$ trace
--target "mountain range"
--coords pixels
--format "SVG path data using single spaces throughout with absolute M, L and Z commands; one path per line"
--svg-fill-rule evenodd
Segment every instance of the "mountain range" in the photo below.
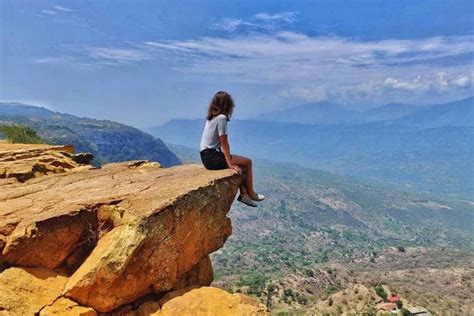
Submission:
M 474 245 L 474 204 L 470 201 L 424 193 L 417 193 L 410 189 L 337 175 L 325 171 L 303 168 L 297 165 L 256 159 L 254 163 L 256 189 L 268 198 L 256 208 L 250 208 L 240 203 L 234 203 L 229 214 L 233 224 L 233 233 L 223 248 L 213 254 L 212 258 L 217 279 L 216 285 L 231 290 L 255 295 L 268 304 L 269 288 L 277 287 L 280 293 L 272 298 L 275 309 L 290 310 L 297 315 L 302 314 L 319 315 L 323 313 L 307 312 L 313 306 L 335 291 L 345 291 L 344 296 L 348 301 L 350 296 L 347 290 L 349 280 L 359 278 L 360 284 L 375 285 L 383 279 L 385 284 L 393 284 L 397 290 L 411 289 L 403 296 L 439 312 L 468 304 L 462 297 L 472 287 L 464 283 L 454 290 L 446 290 L 446 283 L 454 277 L 449 269 L 461 271 L 465 278 L 471 272 L 459 270 L 471 256 Z M 198 151 L 182 146 L 167 144 L 184 163 L 200 162 Z M 441 269 L 439 278 L 434 278 L 429 274 L 430 282 L 409 282 L 414 277 L 407 273 L 414 268 Z M 450 297 L 450 307 L 443 307 L 446 297 Z M 360 275 L 361 269 L 368 271 L 370 278 Z M 424 299 L 428 290 L 435 299 Z M 390 278 L 384 277 L 389 273 L 400 276 Z M 401 279 L 405 282 L 395 282 Z
M 393 103 L 364 111 L 359 111 L 351 109 L 346 106 L 327 102 L 309 103 L 300 105 L 287 109 L 263 114 L 256 117 L 256 120 L 265 121 L 310 124 L 324 125 L 337 124 L 357 124 L 373 122 L 392 121 L 399 124 L 421 125 L 425 127 L 432 126 L 471 126 L 474 119 L 474 107 L 472 106 L 474 97 L 448 103 L 433 105 L 413 105 Z
M 164 166 L 173 166 L 181 163 L 174 153 L 169 150 L 161 140 L 130 126 L 112 121 L 87 118 L 81 118 L 68 114 L 54 112 L 44 108 L 18 103 L 0 103 L 0 123 L 12 123 L 28 125 L 34 129 L 43 139 L 52 144 L 73 144 L 78 152 L 90 152 L 95 156 L 94 163 L 98 164 L 130 160 L 145 159 L 159 162 Z
M 472 140 L 474 136 L 474 97 L 460 101 L 430 106 L 418 106 L 414 111 L 400 117 L 401 113 L 407 111 L 406 106 L 391 105 L 375 110 L 368 111 L 374 116 L 385 120 L 361 123 L 341 124 L 310 124 L 233 119 L 229 124 L 229 139 L 233 152 L 256 158 L 296 163 L 303 167 L 319 169 L 411 187 L 418 190 L 445 194 L 472 199 L 474 195 L 474 169 L 473 165 L 474 147 Z M 158 127 L 147 129 L 151 134 L 159 136 L 166 142 L 197 149 L 205 119 L 192 120 L 176 119 Z
M 357 123 L 311 124 L 249 120 L 232 120 L 229 124 L 232 151 L 248 155 L 254 159 L 256 189 L 268 197 L 256 210 L 234 202 L 230 214 L 234 227 L 232 235 L 224 247 L 212 256 L 218 286 L 257 296 L 264 302 L 271 298 L 278 308 L 293 311 L 296 307 L 305 312 L 314 307 L 331 294 L 340 291 L 348 301 L 348 282 L 355 279 L 369 287 L 380 282 L 393 285 L 397 289 L 410 288 L 410 293 L 404 293 L 404 297 L 437 310 L 467 308 L 463 297 L 473 288 L 464 282 L 449 293 L 449 306 L 445 307 L 446 285 L 452 279 L 451 268 L 459 271 L 457 262 L 467 262 L 474 246 L 473 228 L 473 144 L 474 128 L 472 122 L 473 98 L 448 104 L 420 107 L 393 104 L 369 111 L 372 119 Z M 77 117 L 19 103 L 2 103 L 0 107 L 0 123 L 17 123 L 32 126 L 44 139 L 57 144 L 72 143 L 80 151 L 92 151 L 100 162 L 139 159 L 157 160 L 165 166 L 199 161 L 198 145 L 205 120 L 174 120 L 149 131 L 166 142 L 134 128 L 115 122 Z M 397 283 L 397 278 L 382 279 L 390 273 L 403 273 L 399 280 L 412 279 L 412 268 L 440 269 L 441 273 L 438 281 Z M 460 271 L 458 279 L 468 278 L 472 270 Z M 433 299 L 425 298 L 427 290 Z M 369 270 L 370 282 L 364 273 Z

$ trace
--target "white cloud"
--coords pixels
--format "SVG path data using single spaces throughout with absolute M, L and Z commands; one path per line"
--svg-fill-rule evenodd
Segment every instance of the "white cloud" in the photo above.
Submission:
M 389 77 L 385 79 L 384 84 L 387 87 L 396 90 L 419 91 L 440 91 L 451 88 L 458 88 L 465 89 L 470 87 L 471 80 L 469 76 L 463 74 L 456 76 L 446 72 L 436 72 L 438 73 L 418 75 L 413 80 L 405 80 Z
M 84 62 L 72 56 L 60 56 L 56 57 L 50 57 L 38 58 L 31 60 L 33 63 L 40 64 L 49 65 L 73 69 L 90 70 L 95 70 L 99 68 L 99 65 L 94 64 L 90 63 Z
M 470 77 L 466 75 L 461 75 L 457 77 L 452 79 L 450 82 L 451 85 L 461 88 L 469 88 L 471 85 L 471 81 L 472 83 L 471 77 Z
M 64 7 L 59 5 L 55 5 L 53 8 L 59 11 L 68 12 L 72 12 L 75 11 L 69 8 Z
M 52 15 L 56 15 L 57 13 L 57 12 L 49 10 L 42 10 L 41 12 L 45 14 Z
M 299 12 L 293 11 L 285 11 L 287 12 L 282 12 L 275 14 L 264 13 L 260 13 L 253 15 L 254 19 L 268 21 L 283 21 L 289 23 L 296 21 L 296 17 L 298 13 Z
M 159 59 L 172 69 L 185 75 L 196 75 L 222 82 L 262 84 L 277 86 L 282 96 L 314 101 L 329 99 L 339 99 L 349 102 L 373 98 L 383 99 L 386 94 L 407 94 L 452 93 L 459 91 L 464 95 L 468 94 L 468 88 L 472 88 L 473 67 L 465 57 L 474 53 L 474 36 L 433 37 L 403 40 L 397 39 L 387 39 L 376 41 L 359 40 L 334 36 L 328 37 L 313 37 L 299 33 L 285 31 L 268 34 L 254 33 L 223 37 L 205 37 L 183 40 L 149 40 L 142 43 L 129 43 L 121 47 L 70 47 L 68 52 L 81 62 L 104 66 L 113 65 L 129 65 L 147 60 Z M 231 30 L 246 22 L 241 20 L 229 20 L 226 29 Z
M 440 60 L 474 52 L 474 36 L 450 37 L 441 37 L 407 40 L 358 41 L 339 37 L 312 37 L 302 34 L 290 32 L 279 32 L 271 35 L 255 34 L 247 36 L 238 36 L 231 38 L 205 37 L 197 39 L 177 41 L 148 41 L 145 45 L 166 55 L 166 59 L 178 69 L 203 74 L 218 74 L 250 81 L 263 81 L 277 83 L 292 81 L 325 81 L 333 79 L 356 82 L 373 80 L 375 76 L 379 79 L 402 74 L 412 76 L 417 73 L 429 73 L 443 71 L 448 68 L 455 68 L 460 66 L 442 66 Z
M 282 92 L 280 96 L 287 97 L 295 97 L 309 102 L 311 101 L 315 102 L 327 100 L 329 97 L 328 88 L 321 86 L 314 87 L 297 87 L 291 88 Z
M 257 24 L 251 23 L 240 19 L 226 18 L 213 25 L 213 29 L 223 30 L 228 32 L 232 32 L 243 26 L 254 27 L 258 28 L 260 26 Z
M 114 66 L 129 65 L 135 62 L 139 62 L 151 59 L 152 57 L 145 51 L 133 48 L 123 47 L 104 47 L 78 46 L 64 45 L 63 47 L 68 54 L 64 54 L 61 56 L 53 56 L 33 59 L 33 63 L 66 66 L 81 68 L 82 69 L 98 69 L 105 66 Z
M 248 19 L 223 18 L 219 21 L 211 26 L 212 29 L 223 30 L 231 33 L 239 30 L 262 31 L 276 31 L 282 29 L 282 27 L 287 26 L 297 20 L 297 16 L 298 12 L 291 12 L 282 12 L 274 14 L 264 13 L 259 13 L 254 15 Z
M 112 61 L 119 62 L 123 62 L 142 61 L 150 59 L 150 56 L 145 52 L 141 51 L 137 49 L 124 48 L 102 47 L 87 47 L 83 49 L 87 54 L 87 56 L 93 59 L 98 60 Z
M 74 59 L 63 57 L 45 57 L 43 58 L 38 58 L 33 60 L 34 62 L 42 64 L 58 64 L 73 60 Z
M 332 84 L 312 85 L 308 85 L 300 87 L 294 87 L 283 90 L 279 95 L 289 98 L 295 98 L 314 102 L 326 100 L 333 100 L 342 103 L 356 103 L 367 100 L 382 99 L 388 95 L 395 93 L 416 96 L 421 96 L 427 93 L 432 93 L 439 94 L 445 92 L 451 92 L 457 90 L 465 90 L 471 88 L 471 76 L 463 74 L 459 75 L 443 72 L 418 75 L 411 79 L 403 79 L 390 77 L 377 81 L 364 81 L 354 84 L 342 84 L 336 85 Z

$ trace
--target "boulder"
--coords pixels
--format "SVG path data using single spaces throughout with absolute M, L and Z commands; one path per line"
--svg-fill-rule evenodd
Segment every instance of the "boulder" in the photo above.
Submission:
M 67 276 L 45 268 L 21 268 L 11 267 L 0 273 L 0 315 L 34 315 L 39 312 L 45 306 L 52 304 L 57 298 L 61 296 L 64 287 L 67 281 Z
M 35 177 L 51 173 L 61 173 L 72 170 L 79 167 L 86 168 L 91 168 L 91 166 L 85 166 L 72 160 L 72 154 L 74 150 L 73 146 L 55 146 L 39 144 L 14 144 L 3 141 L 0 141 L 0 179 L 7 179 L 12 178 L 18 181 L 23 182 Z
M 226 170 L 211 173 L 196 164 L 166 169 L 147 167 L 136 170 L 146 182 L 152 181 L 154 186 L 144 189 L 116 204 L 118 212 L 123 211 L 122 222 L 100 238 L 92 253 L 71 277 L 65 289 L 65 295 L 87 306 L 93 306 L 97 311 L 105 312 L 132 301 L 148 292 L 151 287 L 156 294 L 173 289 L 183 275 L 189 271 L 210 253 L 220 248 L 231 233 L 230 219 L 226 217 L 235 195 L 240 179 L 232 171 Z M 115 177 L 120 173 L 114 172 Z
M 87 165 L 91 163 L 94 158 L 94 156 L 90 153 L 77 153 L 79 154 L 75 154 L 71 155 L 71 159 L 77 163 L 83 165 Z
M 201 261 L 197 263 L 194 267 L 182 276 L 180 278 L 175 285 L 173 289 L 180 289 L 192 286 L 208 286 L 212 283 L 213 279 L 213 271 L 212 264 L 211 260 L 209 256 L 205 256 Z
M 66 298 L 62 297 L 53 303 L 53 304 L 42 309 L 39 314 L 41 316 L 96 316 L 97 314 L 95 310 L 89 307 L 84 307 L 79 305 L 75 302 Z
M 210 287 L 199 287 L 197 288 L 188 288 L 172 292 L 159 301 L 161 308 L 157 311 L 149 315 L 158 316 L 171 316 L 178 315 L 182 316 L 205 315 L 233 316 L 264 315 L 269 315 L 265 306 L 254 299 L 241 294 L 231 294 L 221 289 Z
M 0 260 L 12 266 L 46 267 L 52 269 L 62 267 L 72 273 L 63 292 L 65 296 L 85 306 L 90 306 L 101 312 L 107 312 L 128 303 L 152 291 L 159 293 L 190 284 L 182 279 L 195 267 L 205 274 L 193 277 L 199 285 L 211 283 L 212 269 L 207 258 L 208 254 L 220 248 L 231 233 L 231 223 L 227 215 L 240 182 L 240 177 L 231 170 L 209 171 L 198 165 L 186 165 L 163 169 L 157 163 L 139 162 L 109 164 L 100 169 L 49 175 L 32 179 L 23 183 L 17 182 L 3 182 L 0 194 L 0 237 L 2 250 Z
M 17 315 L 77 315 L 90 316 L 102 313 L 145 315 L 185 315 L 191 311 L 190 307 L 199 306 L 204 314 L 235 315 L 257 315 L 265 309 L 250 298 L 207 287 L 196 289 L 195 286 L 207 286 L 213 281 L 213 272 L 209 254 L 221 247 L 232 232 L 231 222 L 227 215 L 241 180 L 240 176 L 232 170 L 209 171 L 198 165 L 186 165 L 163 169 L 158 163 L 142 161 L 108 164 L 99 169 L 81 166 L 72 160 L 72 148 L 41 145 L 0 145 L 0 170 L 4 170 L 0 185 L 0 314 Z

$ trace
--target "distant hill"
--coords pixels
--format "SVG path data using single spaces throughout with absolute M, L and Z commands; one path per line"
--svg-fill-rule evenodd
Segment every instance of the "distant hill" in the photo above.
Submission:
M 51 144 L 73 144 L 78 152 L 90 152 L 94 154 L 96 163 L 101 163 L 140 159 L 146 159 L 160 162 L 164 166 L 173 166 L 181 163 L 174 153 L 170 151 L 162 141 L 135 128 L 120 123 L 104 120 L 98 120 L 87 118 L 80 118 L 72 115 L 55 112 L 39 107 L 17 103 L 0 103 L 0 123 L 16 123 L 28 125 L 37 131 L 40 136 Z
M 472 98 L 451 104 L 430 107 L 423 110 L 424 115 L 430 114 L 430 124 L 423 119 L 423 115 L 416 112 L 395 120 L 358 124 L 322 125 L 244 120 L 232 120 L 229 124 L 231 146 L 234 152 L 257 158 L 296 163 L 302 166 L 381 181 L 415 188 L 419 190 L 447 194 L 472 199 L 474 195 L 474 141 L 474 123 L 471 122 Z M 173 120 L 161 126 L 148 130 L 151 134 L 160 136 L 164 141 L 197 149 L 205 120 Z M 421 115 L 419 120 L 413 117 Z
M 416 106 L 404 104 L 391 103 L 383 106 L 368 110 L 363 113 L 365 123 L 366 122 L 371 122 L 391 120 L 397 119 L 404 116 L 409 115 L 421 109 Z
M 434 128 L 444 126 L 458 126 L 463 127 L 470 126 L 470 127 L 474 126 L 474 97 L 470 97 L 462 100 L 448 103 L 423 107 L 416 111 L 391 122 L 393 124 L 405 126 L 416 126 L 419 128 Z
M 474 203 L 430 194 L 421 194 L 408 189 L 356 179 L 348 176 L 342 176 L 319 170 L 306 169 L 293 164 L 255 159 L 254 164 L 257 191 L 269 197 L 257 209 L 249 208 L 240 203 L 234 203 L 230 215 L 236 229 L 223 250 L 216 256 L 219 269 L 224 269 L 225 273 L 236 273 L 240 267 L 249 267 L 249 261 L 262 260 L 253 266 L 263 271 L 286 269 L 309 262 L 322 262 L 332 257 L 341 257 L 345 254 L 356 254 L 362 251 L 378 251 L 378 247 L 403 245 L 420 246 L 453 246 L 457 248 L 472 249 L 474 245 L 474 237 L 471 232 L 474 228 Z M 169 145 L 177 154 L 182 161 L 199 163 L 199 156 L 195 150 L 183 146 Z M 240 247 L 247 251 L 246 257 L 236 250 Z M 264 263 L 271 257 L 271 265 Z
M 287 122 L 313 124 L 342 124 L 360 121 L 364 115 L 360 112 L 347 109 L 340 105 L 326 102 L 319 103 L 308 103 L 291 108 L 275 112 L 272 112 L 261 115 L 256 118 L 257 120 L 279 122 Z
M 420 106 L 392 103 L 376 108 L 361 112 L 348 109 L 342 105 L 324 102 L 320 103 L 308 103 L 279 111 L 262 114 L 255 119 L 265 121 L 326 125 L 335 124 L 356 124 L 386 121 L 391 124 L 416 125 L 420 127 L 459 126 L 474 126 L 474 97 L 470 97 L 462 100 L 441 104 L 426 106 Z
M 229 214 L 232 220 L 234 230 L 224 247 L 213 254 L 212 258 L 216 279 L 214 284 L 230 290 L 257 295 L 264 303 L 268 302 L 268 285 L 279 289 L 273 292 L 273 306 L 285 309 L 285 305 L 292 311 L 297 307 L 301 314 L 321 315 L 307 310 L 336 291 L 343 291 L 344 299 L 349 300 L 351 294 L 346 290 L 350 279 L 358 279 L 358 283 L 370 286 L 385 281 L 401 292 L 409 287 L 411 294 L 404 292 L 404 299 L 409 298 L 424 306 L 432 306 L 434 311 L 442 311 L 441 298 L 427 305 L 425 298 L 427 288 L 433 296 L 444 298 L 449 294 L 452 305 L 444 310 L 450 310 L 456 306 L 467 305 L 463 296 L 469 294 L 470 286 L 460 282 L 458 290 L 452 291 L 453 268 L 467 278 L 473 270 L 456 269 L 472 261 L 472 250 L 474 246 L 474 203 L 430 194 L 421 194 L 407 188 L 396 187 L 310 169 L 291 164 L 255 159 L 253 164 L 255 171 L 256 189 L 268 198 L 256 208 L 250 208 L 240 203 L 234 203 Z M 200 162 L 197 150 L 175 145 L 167 144 L 183 162 Z M 426 279 L 411 270 L 422 268 L 420 272 Z M 366 274 L 359 275 L 361 267 L 366 270 Z M 395 277 L 399 273 L 403 273 L 404 278 Z M 435 267 L 446 270 L 430 271 Z M 355 300 L 360 304 L 361 296 Z

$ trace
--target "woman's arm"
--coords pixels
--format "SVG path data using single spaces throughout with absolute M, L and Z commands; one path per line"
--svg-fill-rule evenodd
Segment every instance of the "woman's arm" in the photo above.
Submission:
M 224 152 L 225 159 L 229 168 L 237 170 L 239 174 L 242 174 L 241 168 L 239 166 L 235 165 L 232 164 L 231 156 L 230 151 L 230 146 L 228 140 L 227 135 L 223 135 L 219 137 L 220 139 L 221 147 L 223 154 Z

